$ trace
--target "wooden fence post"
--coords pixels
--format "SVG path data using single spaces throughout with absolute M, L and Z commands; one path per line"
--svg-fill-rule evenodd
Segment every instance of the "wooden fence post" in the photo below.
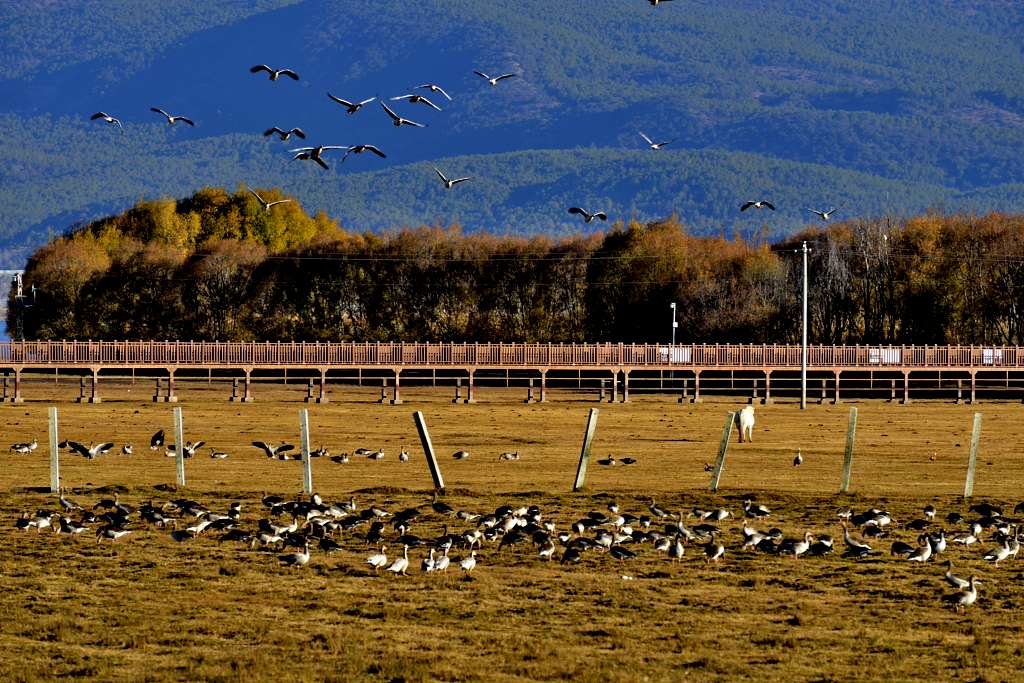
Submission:
M 175 432 L 175 438 L 176 482 L 178 487 L 182 488 L 186 486 L 184 459 L 185 442 L 184 438 L 182 409 L 179 407 L 173 407 L 173 413 Z
M 418 432 L 435 488 L 439 490 L 443 493 L 445 488 L 443 478 L 437 462 L 436 457 L 425 421 L 421 411 L 415 411 L 413 415 Z
M 849 490 L 852 468 L 857 420 L 858 412 L 856 407 L 851 407 L 850 411 L 842 476 L 840 489 L 840 493 L 847 493 Z
M 979 412 L 974 414 L 973 426 L 970 449 L 968 467 L 965 484 L 964 495 L 965 500 L 971 498 L 973 494 L 973 490 L 977 456 L 979 446 L 981 429 L 982 413 Z
M 710 487 L 710 492 L 717 492 L 721 476 L 724 469 L 725 458 L 731 437 L 731 434 L 736 417 L 736 412 L 729 412 L 724 426 L 718 454 L 715 466 L 713 472 Z
M 313 490 L 311 464 L 308 413 L 308 409 L 300 409 L 300 421 L 301 455 L 303 463 L 303 490 L 306 495 L 311 495 Z
M 58 413 L 56 407 L 49 407 L 48 411 L 49 415 L 50 468 L 50 493 L 60 493 L 59 449 L 58 430 Z
M 579 462 L 573 488 L 573 492 L 578 492 L 584 485 L 587 466 L 589 460 L 592 441 L 596 430 L 597 419 L 599 410 L 591 408 L 589 413 Z

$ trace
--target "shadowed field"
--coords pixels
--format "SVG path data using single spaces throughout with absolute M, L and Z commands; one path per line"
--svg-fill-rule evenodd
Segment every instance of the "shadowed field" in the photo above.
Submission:
M 283 568 L 274 552 L 218 540 L 219 531 L 177 544 L 166 530 L 132 521 L 133 532 L 115 543 L 15 529 L 21 512 L 58 508 L 48 493 L 47 398 L 70 399 L 77 391 L 66 385 L 31 385 L 25 394 L 39 402 L 0 407 L 7 442 L 40 440 L 35 454 L 0 456 L 0 615 L 0 677 L 8 681 L 69 675 L 110 680 L 183 679 L 474 680 L 696 680 L 1011 679 L 1024 664 L 1021 573 L 1014 559 L 995 566 L 980 559 L 993 542 L 951 547 L 939 560 L 920 565 L 888 556 L 894 539 L 914 544 L 919 532 L 903 528 L 930 502 L 939 509 L 938 524 L 952 510 L 968 513 L 962 494 L 973 412 L 985 413 L 974 497 L 1002 505 L 1007 516 L 1022 496 L 1021 406 L 860 403 L 852 496 L 837 497 L 849 406 L 812 405 L 802 414 L 793 403 L 759 407 L 753 444 L 731 444 L 719 495 L 709 495 L 703 463 L 714 460 L 728 403 L 680 406 L 669 398 L 639 397 L 628 405 L 607 405 L 557 391 L 546 405 L 522 405 L 522 392 L 480 391 L 477 405 L 452 405 L 447 391 L 403 390 L 404 406 L 377 405 L 372 390 L 334 392 L 331 404 L 309 406 L 312 441 L 337 453 L 362 447 L 385 449 L 379 462 L 354 457 L 344 466 L 323 458 L 313 460 L 314 487 L 328 502 L 355 499 L 361 510 L 375 504 L 393 512 L 416 505 L 425 513 L 410 531 L 426 539 L 476 526 L 430 512 L 430 480 L 410 415 L 424 411 L 454 508 L 487 514 L 500 505 L 535 505 L 562 530 L 615 499 L 624 511 L 646 516 L 651 496 L 670 512 L 724 506 L 741 517 L 743 495 L 752 494 L 773 513 L 756 528 L 780 527 L 787 535 L 828 534 L 836 538 L 836 555 L 795 560 L 742 550 L 738 516 L 719 522 L 726 553 L 720 564 L 706 567 L 700 545 L 691 544 L 678 565 L 648 544 L 633 546 L 639 557 L 622 563 L 601 551 L 588 551 L 576 567 L 542 560 L 529 542 L 498 552 L 496 543 L 484 543 L 470 579 L 454 564 L 445 576 L 419 572 L 423 549 L 410 550 L 410 577 L 374 576 L 362 527 L 336 536 L 343 549 L 328 556 L 313 546 L 309 567 Z M 171 407 L 150 402 L 150 385 L 105 386 L 100 406 L 58 402 L 62 439 L 117 442 L 115 452 L 92 461 L 62 455 L 62 476 L 70 498 L 89 506 L 116 490 L 131 505 L 186 495 L 220 512 L 242 500 L 242 527 L 251 530 L 265 513 L 263 491 L 295 498 L 301 489 L 301 463 L 269 461 L 250 441 L 298 443 L 298 418 L 304 387 L 257 387 L 256 404 L 230 404 L 223 386 L 180 385 L 187 441 L 202 439 L 231 456 L 213 461 L 207 451 L 187 462 L 188 492 L 173 492 L 174 460 L 148 450 L 149 436 L 160 427 L 172 434 Z M 836 509 L 885 507 L 896 518 L 889 538 L 871 542 L 882 554 L 858 561 L 839 558 L 843 545 Z M 633 456 L 636 466 L 602 467 L 591 461 L 585 494 L 570 494 L 588 408 L 600 408 L 593 458 Z M 978 603 L 959 616 L 938 599 L 951 590 L 941 579 L 947 557 L 960 575 L 981 577 Z M 134 456 L 114 455 L 126 440 L 136 445 Z M 519 450 L 521 461 L 501 462 L 497 453 Z M 413 453 L 408 464 L 396 459 L 403 444 Z M 798 447 L 806 459 L 801 468 L 790 465 Z M 472 454 L 462 462 L 449 457 L 460 448 Z

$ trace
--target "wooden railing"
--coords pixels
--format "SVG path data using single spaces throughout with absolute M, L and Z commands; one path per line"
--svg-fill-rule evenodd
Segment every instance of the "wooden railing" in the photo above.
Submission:
M 0 363 L 9 366 L 220 366 L 231 367 L 346 366 L 353 367 L 386 366 L 537 367 L 601 368 L 605 367 L 782 368 L 800 368 L 801 348 L 794 345 L 692 345 L 568 344 L 350 343 L 101 341 L 28 341 L 24 342 L 0 342 Z M 1024 367 L 1023 347 L 939 346 L 809 346 L 809 368 L 1015 368 Z

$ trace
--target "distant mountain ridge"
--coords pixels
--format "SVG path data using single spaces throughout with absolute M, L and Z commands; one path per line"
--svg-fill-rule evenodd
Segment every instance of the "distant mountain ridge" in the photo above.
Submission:
M 928 209 L 1024 211 L 1024 58 L 1019 45 L 1024 29 L 1024 5 L 997 0 L 921 3 L 821 0 L 691 0 L 652 7 L 642 0 L 591 0 L 584 4 L 523 0 L 511 4 L 468 0 L 284 0 L 154 3 L 119 0 L 5 4 L 0 10 L 0 61 L 8 66 L 1 84 L 0 124 L 17 134 L 0 139 L 0 246 L 17 262 L 21 249 L 74 222 L 121 210 L 143 196 L 186 196 L 200 186 L 276 185 L 351 227 L 372 229 L 424 223 L 460 223 L 469 230 L 528 233 L 575 230 L 563 212 L 569 202 L 604 209 L 621 218 L 657 218 L 674 212 L 697 231 L 745 231 L 765 223 L 770 232 L 783 234 L 808 222 L 807 204 L 843 204 L 845 216 Z M 293 144 L 263 139 L 259 132 L 273 125 L 302 126 L 314 144 L 377 144 L 388 159 L 354 157 L 326 173 L 287 155 Z M 429 125 L 425 130 L 394 130 L 376 102 L 352 117 L 326 98 L 327 91 L 348 99 L 397 96 L 426 81 L 440 82 L 455 100 L 437 102 L 444 112 L 398 102 L 401 113 Z M 752 219 L 734 212 L 741 201 L 766 192 L 776 197 L 780 212 Z M 272 83 L 246 71 L 254 63 L 295 67 L 303 80 Z M 170 128 L 148 109 L 152 105 L 192 116 L 196 129 Z M 446 193 L 429 167 L 434 163 L 474 180 Z M 87 119 L 96 110 L 108 111 L 125 121 L 124 136 Z M 492 89 L 472 69 L 520 74 Z M 644 149 L 639 130 L 674 143 L 659 153 Z

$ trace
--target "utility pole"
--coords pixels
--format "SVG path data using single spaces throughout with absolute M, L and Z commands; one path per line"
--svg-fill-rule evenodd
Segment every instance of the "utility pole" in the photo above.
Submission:
M 801 410 L 806 410 L 807 392 L 807 374 L 808 352 L 808 251 L 807 242 L 803 241 L 802 245 L 803 265 L 802 320 L 802 349 L 801 372 L 801 397 L 800 406 Z

